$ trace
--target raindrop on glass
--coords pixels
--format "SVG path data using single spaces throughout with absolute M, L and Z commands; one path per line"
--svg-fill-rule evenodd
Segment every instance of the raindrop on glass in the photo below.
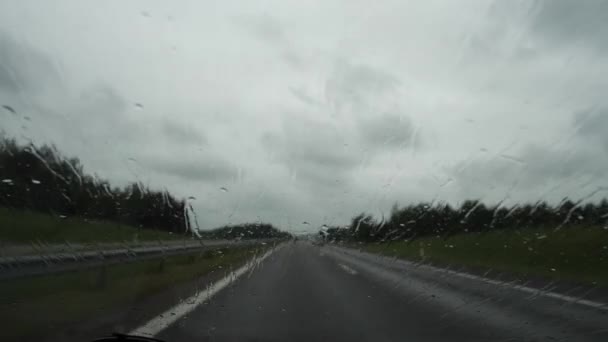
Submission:
M 16 114 L 16 112 L 14 108 L 8 105 L 2 105 L 2 109 L 3 108 L 7 111 L 13 114 Z

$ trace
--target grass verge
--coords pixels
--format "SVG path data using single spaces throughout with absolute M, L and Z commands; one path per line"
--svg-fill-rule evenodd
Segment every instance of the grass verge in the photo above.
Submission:
M 550 229 L 533 229 L 461 234 L 445 239 L 433 237 L 423 238 L 408 242 L 403 241 L 377 244 L 369 244 L 364 247 L 366 251 L 417 261 L 422 260 L 436 262 L 444 265 L 448 264 L 503 271 L 519 274 L 534 275 L 554 279 L 560 279 L 595 285 L 608 286 L 608 230 L 596 227 L 568 227 L 557 231 Z
M 16 210 L 5 208 L 0 208 L 0 241 L 21 244 L 36 241 L 47 243 L 63 243 L 67 241 L 74 243 L 127 242 L 183 239 L 182 234 L 170 234 L 164 231 L 147 229 L 138 229 L 131 226 L 115 223 L 106 222 L 86 221 L 82 218 L 74 217 L 63 218 L 56 216 L 29 211 Z
M 36 336 L 48 336 L 77 324 L 93 320 L 117 309 L 134 305 L 142 299 L 147 298 L 179 284 L 194 280 L 215 270 L 223 270 L 240 265 L 257 253 L 263 251 L 258 247 L 239 247 L 205 252 L 192 255 L 179 256 L 127 264 L 116 265 L 79 272 L 10 280 L 0 283 L 0 317 L 3 327 L 0 331 L 0 341 L 35 340 Z

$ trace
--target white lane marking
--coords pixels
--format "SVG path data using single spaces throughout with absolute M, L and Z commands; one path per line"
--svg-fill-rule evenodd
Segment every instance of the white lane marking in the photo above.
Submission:
M 339 263 L 338 265 L 346 272 L 352 275 L 354 275 L 358 274 L 358 272 L 350 267 L 344 264 Z
M 138 335 L 155 336 L 170 325 L 194 310 L 201 304 L 208 300 L 213 296 L 243 275 L 258 266 L 265 259 L 280 247 L 277 247 L 270 250 L 260 257 L 253 259 L 245 265 L 215 283 L 209 285 L 207 289 L 190 297 L 139 327 L 132 330 L 129 334 L 134 335 Z
M 469 279 L 483 282 L 494 285 L 506 287 L 519 290 L 528 293 L 541 296 L 544 296 L 590 307 L 603 310 L 608 310 L 608 303 L 604 303 L 570 296 L 544 290 L 521 285 L 517 285 L 510 282 L 499 281 L 475 275 L 427 265 L 421 265 L 405 260 L 397 260 L 397 262 L 412 267 L 424 268 L 438 272 L 444 272 L 448 274 L 454 275 Z M 381 257 L 373 254 L 359 252 L 362 254 L 377 258 Z
M 433 268 L 447 273 L 465 278 L 479 281 L 494 285 L 505 286 L 528 293 L 562 300 L 567 302 L 580 304 L 598 309 L 602 309 L 604 310 L 608 309 L 608 304 L 590 300 L 583 299 L 557 293 L 515 284 L 490 279 L 466 273 L 432 267 Z M 424 266 L 428 268 L 432 266 Z

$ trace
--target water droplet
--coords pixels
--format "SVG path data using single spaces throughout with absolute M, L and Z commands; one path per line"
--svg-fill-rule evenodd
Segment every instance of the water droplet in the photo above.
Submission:
M 32 183 L 37 185 L 42 183 L 38 180 L 34 179 L 31 180 Z
M 226 187 L 222 187 L 219 189 L 223 192 L 228 192 L 228 189 Z
M 512 156 L 504 154 L 500 154 L 499 156 L 504 159 L 508 160 L 522 164 L 523 164 L 527 163 L 523 160 L 519 158 Z
M 143 104 L 139 103 L 135 103 L 135 106 L 140 109 L 143 109 Z
M 439 187 L 443 187 L 449 185 L 453 180 L 452 178 L 448 178 L 448 179 L 443 182 L 443 183 L 439 185 Z
M 16 112 L 14 108 L 8 105 L 2 105 L 2 109 L 3 108 L 8 111 L 12 113 L 12 114 L 16 114 Z

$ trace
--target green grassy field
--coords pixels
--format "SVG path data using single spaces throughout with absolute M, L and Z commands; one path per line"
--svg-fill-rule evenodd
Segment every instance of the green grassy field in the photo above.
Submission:
M 216 251 L 209 251 L 202 254 L 170 257 L 161 262 L 161 259 L 107 267 L 105 271 L 98 269 L 78 272 L 1 281 L 0 286 L 0 319 L 3 327 L 0 331 L 0 340 L 6 341 L 31 339 L 37 335 L 44 336 L 52 335 L 56 329 L 64 329 L 97 317 L 103 316 L 107 312 L 132 305 L 142 298 L 146 298 L 178 284 L 190 281 L 215 270 L 222 270 L 241 265 L 255 254 L 264 251 L 258 247 L 243 247 L 239 248 L 222 249 L 220 253 Z
M 404 241 L 367 245 L 363 248 L 368 251 L 411 260 L 424 260 L 447 264 L 468 266 L 505 271 L 517 274 L 531 274 L 551 278 L 608 286 L 608 230 L 596 227 L 568 227 L 557 231 L 550 229 L 529 229 L 518 231 L 497 231 L 485 233 L 473 233 L 456 235 L 447 239 L 437 238 L 422 238 L 408 242 Z
M 130 226 L 107 222 L 98 222 L 86 221 L 81 218 L 60 217 L 29 211 L 21 211 L 4 208 L 0 208 L 0 240 L 6 243 L 25 244 L 36 241 L 47 243 L 63 243 L 67 241 L 73 243 L 127 242 L 183 239 L 187 237 L 181 234 L 169 234 L 168 232 L 145 229 L 139 229 Z

